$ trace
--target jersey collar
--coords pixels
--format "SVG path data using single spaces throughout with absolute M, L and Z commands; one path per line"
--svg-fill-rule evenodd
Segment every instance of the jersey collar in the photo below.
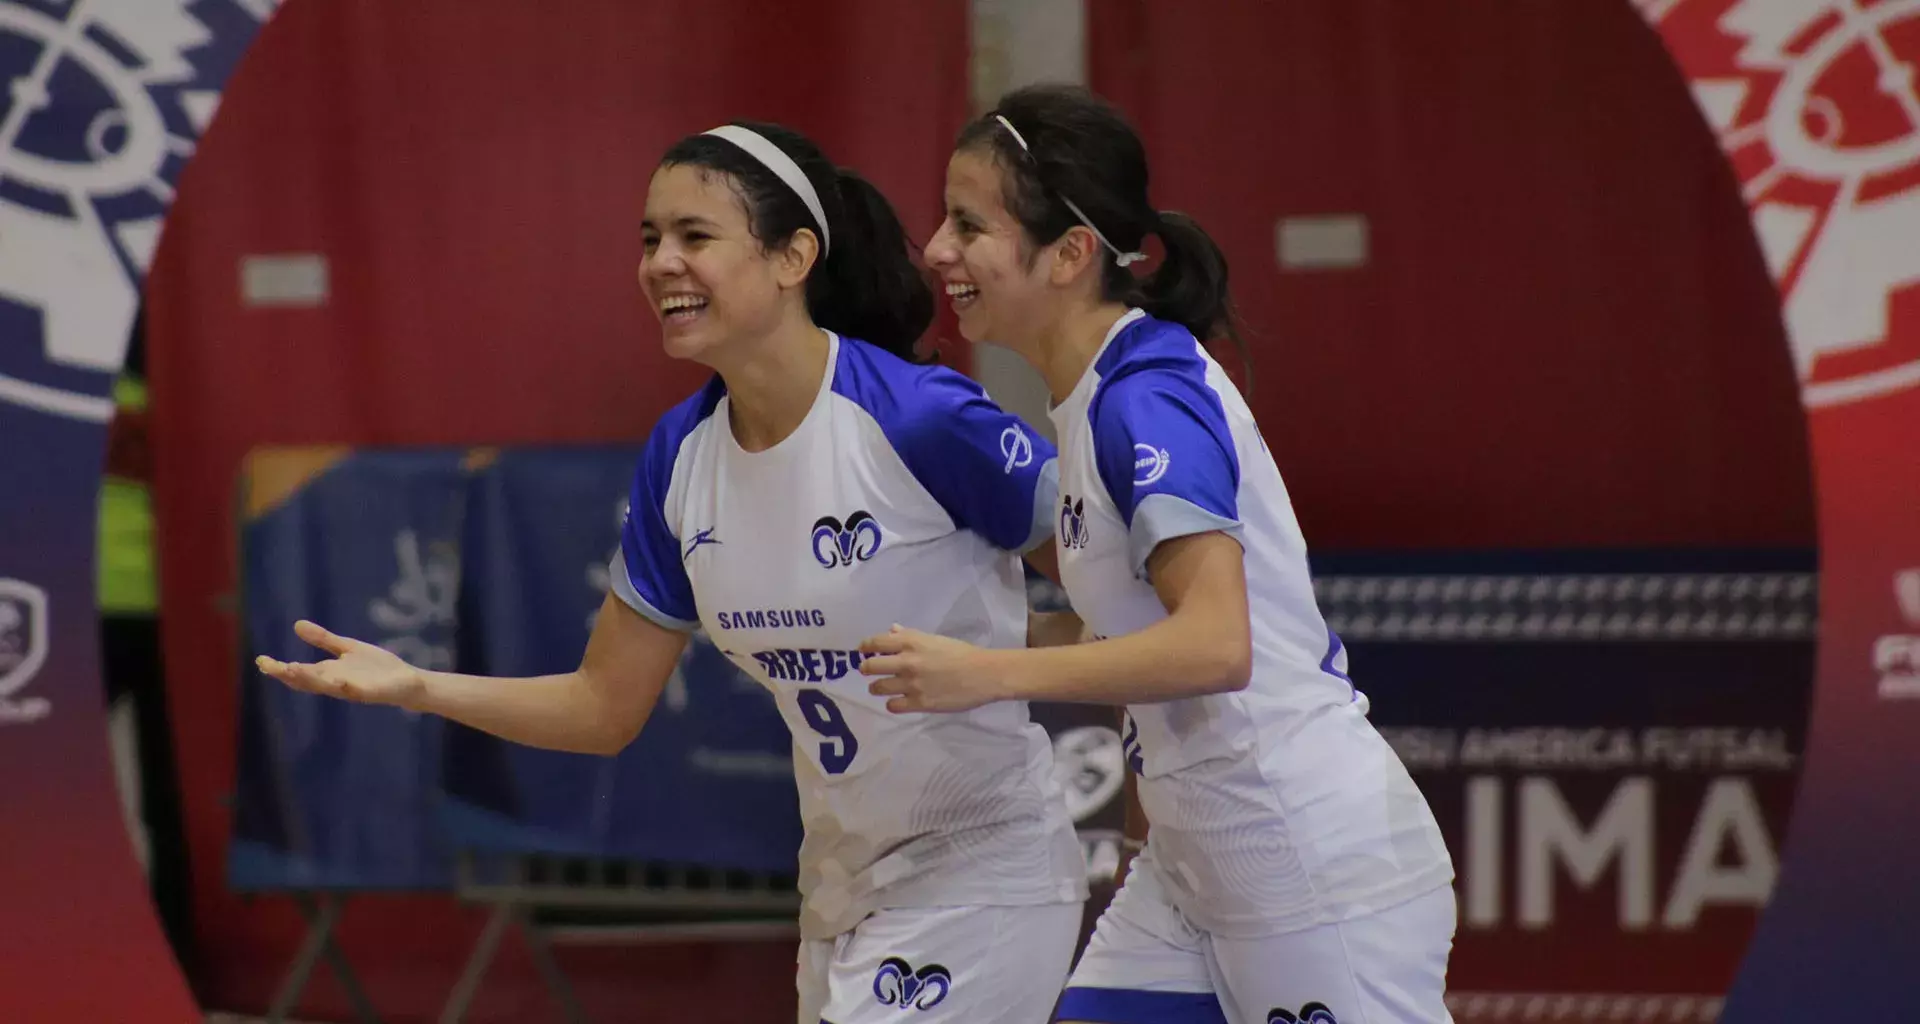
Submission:
M 1148 317 L 1144 310 L 1130 307 L 1111 327 L 1076 384 L 1065 400 L 1056 404 L 1050 404 L 1048 411 L 1051 419 L 1057 410 L 1078 406 L 1097 375 L 1096 370 L 1107 351 L 1120 334 L 1133 324 Z

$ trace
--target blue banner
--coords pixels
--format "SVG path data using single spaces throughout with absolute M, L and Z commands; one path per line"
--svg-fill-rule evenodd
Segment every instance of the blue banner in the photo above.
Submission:
M 433 823 L 431 807 L 439 786 L 441 720 L 389 707 L 366 706 L 295 691 L 250 669 L 253 655 L 308 662 L 325 657 L 292 633 L 296 620 L 311 619 L 340 634 L 378 644 L 427 669 L 452 670 L 466 477 L 461 451 L 362 452 L 344 456 L 280 499 L 260 493 L 297 468 L 253 459 L 249 485 L 252 504 L 271 504 L 248 519 L 242 540 L 247 631 L 233 844 L 230 851 L 230 881 L 236 888 L 317 887 L 442 887 L 450 882 L 450 847 Z
M 752 870 L 792 872 L 801 834 L 791 763 L 791 737 L 769 694 L 696 633 L 640 736 L 614 759 L 530 749 L 454 725 L 447 744 L 445 821 L 455 842 L 474 849 L 579 853 Z M 575 669 L 603 597 L 638 448 L 511 449 L 475 476 L 465 557 L 464 655 L 483 674 L 521 678 Z
M 696 633 L 639 738 L 614 758 L 534 749 L 436 718 L 301 694 L 248 670 L 242 683 L 241 757 L 229 878 L 236 887 L 440 888 L 449 885 L 457 852 L 596 856 L 729 869 L 792 872 L 801 835 L 788 731 L 769 694 Z M 563 673 L 577 667 L 606 589 L 637 449 L 613 447 L 465 451 L 268 452 L 251 459 L 243 558 L 249 651 L 306 662 L 323 656 L 293 635 L 292 623 L 306 617 L 348 636 L 382 645 L 421 667 L 511 678 Z
M 1713 1020 L 1781 871 L 1781 846 L 1804 756 L 1818 614 L 1809 552 L 1689 551 L 1683 555 L 1621 552 L 1324 558 L 1316 582 L 1317 601 L 1349 651 L 1349 674 L 1371 703 L 1369 716 L 1423 790 L 1453 857 L 1460 917 L 1448 973 L 1451 1012 L 1461 1021 L 1498 1019 L 1514 993 L 1542 994 L 1543 1005 L 1578 1007 L 1591 997 L 1623 1020 Z

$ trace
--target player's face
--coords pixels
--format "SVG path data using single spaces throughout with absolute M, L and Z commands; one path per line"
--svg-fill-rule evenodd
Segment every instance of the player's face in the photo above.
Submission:
M 990 155 L 967 149 L 955 153 L 949 163 L 945 196 L 947 216 L 925 249 L 926 262 L 945 281 L 945 290 L 957 314 L 962 335 L 973 342 L 989 341 L 1019 349 L 1036 325 L 1047 321 L 1040 313 L 1049 296 L 1042 275 L 1029 260 L 1023 229 L 1003 201 L 1002 170 Z
M 710 363 L 735 338 L 765 334 L 777 319 L 781 293 L 772 262 L 751 232 L 745 202 L 727 175 L 699 167 L 676 165 L 661 168 L 651 180 L 642 227 L 643 256 L 637 272 L 641 288 L 662 326 L 663 345 L 668 356 Z

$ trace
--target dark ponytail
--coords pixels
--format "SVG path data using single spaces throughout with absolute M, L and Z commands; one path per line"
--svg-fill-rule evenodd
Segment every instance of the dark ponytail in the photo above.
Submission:
M 1251 365 L 1234 317 L 1225 254 L 1196 221 L 1184 214 L 1156 212 L 1148 198 L 1149 171 L 1144 146 L 1138 134 L 1116 107 L 1082 87 L 1043 83 L 1009 92 L 994 109 L 963 128 L 956 148 L 987 151 L 1003 169 L 1003 191 L 1009 209 L 1035 247 L 1049 244 L 1082 221 L 1073 206 L 1120 252 L 1140 252 L 1148 235 L 1159 236 L 1165 250 L 1159 267 L 1143 280 L 1117 261 L 1113 252 L 1103 252 L 1102 299 L 1140 307 L 1152 316 L 1185 326 L 1202 343 L 1229 338 L 1240 352 L 1244 377 L 1251 382 Z
M 816 324 L 839 334 L 869 342 L 910 361 L 918 361 L 915 346 L 931 324 L 935 311 L 935 297 L 930 285 L 911 255 L 912 249 L 894 208 L 877 188 L 852 169 L 839 168 L 835 180 L 842 215 L 832 223 L 833 251 L 823 270 L 812 273 L 806 287 L 808 306 Z
M 864 341 L 916 362 L 916 345 L 932 322 L 935 306 L 932 288 L 916 263 L 899 217 L 882 193 L 854 171 L 835 167 L 814 143 L 799 133 L 777 124 L 741 121 L 733 123 L 757 133 L 794 160 L 814 188 L 827 221 L 831 250 L 813 266 L 805 285 L 806 306 L 815 324 L 840 335 Z M 746 205 L 750 231 L 765 249 L 784 247 L 802 227 L 820 234 L 814 216 L 800 196 L 763 163 L 728 140 L 704 134 L 685 137 L 666 152 L 660 166 L 695 166 L 730 176 Z
M 1229 268 L 1224 252 L 1194 219 L 1181 212 L 1161 211 L 1154 232 L 1162 242 L 1164 253 L 1160 266 L 1139 284 L 1129 301 L 1156 318 L 1180 324 L 1203 342 L 1224 338 L 1232 342 L 1240 358 L 1246 389 L 1251 390 L 1252 368 L 1249 353 L 1237 325 L 1229 289 Z

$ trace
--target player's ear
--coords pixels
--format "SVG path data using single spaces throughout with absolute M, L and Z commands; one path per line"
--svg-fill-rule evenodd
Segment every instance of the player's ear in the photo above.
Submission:
M 1057 285 L 1069 284 L 1097 263 L 1098 243 L 1090 230 L 1080 225 L 1075 225 L 1049 246 L 1055 255 L 1050 273 L 1050 283 Z
M 786 245 L 774 255 L 776 278 L 783 288 L 800 288 L 819 259 L 819 238 L 809 227 L 796 230 Z

